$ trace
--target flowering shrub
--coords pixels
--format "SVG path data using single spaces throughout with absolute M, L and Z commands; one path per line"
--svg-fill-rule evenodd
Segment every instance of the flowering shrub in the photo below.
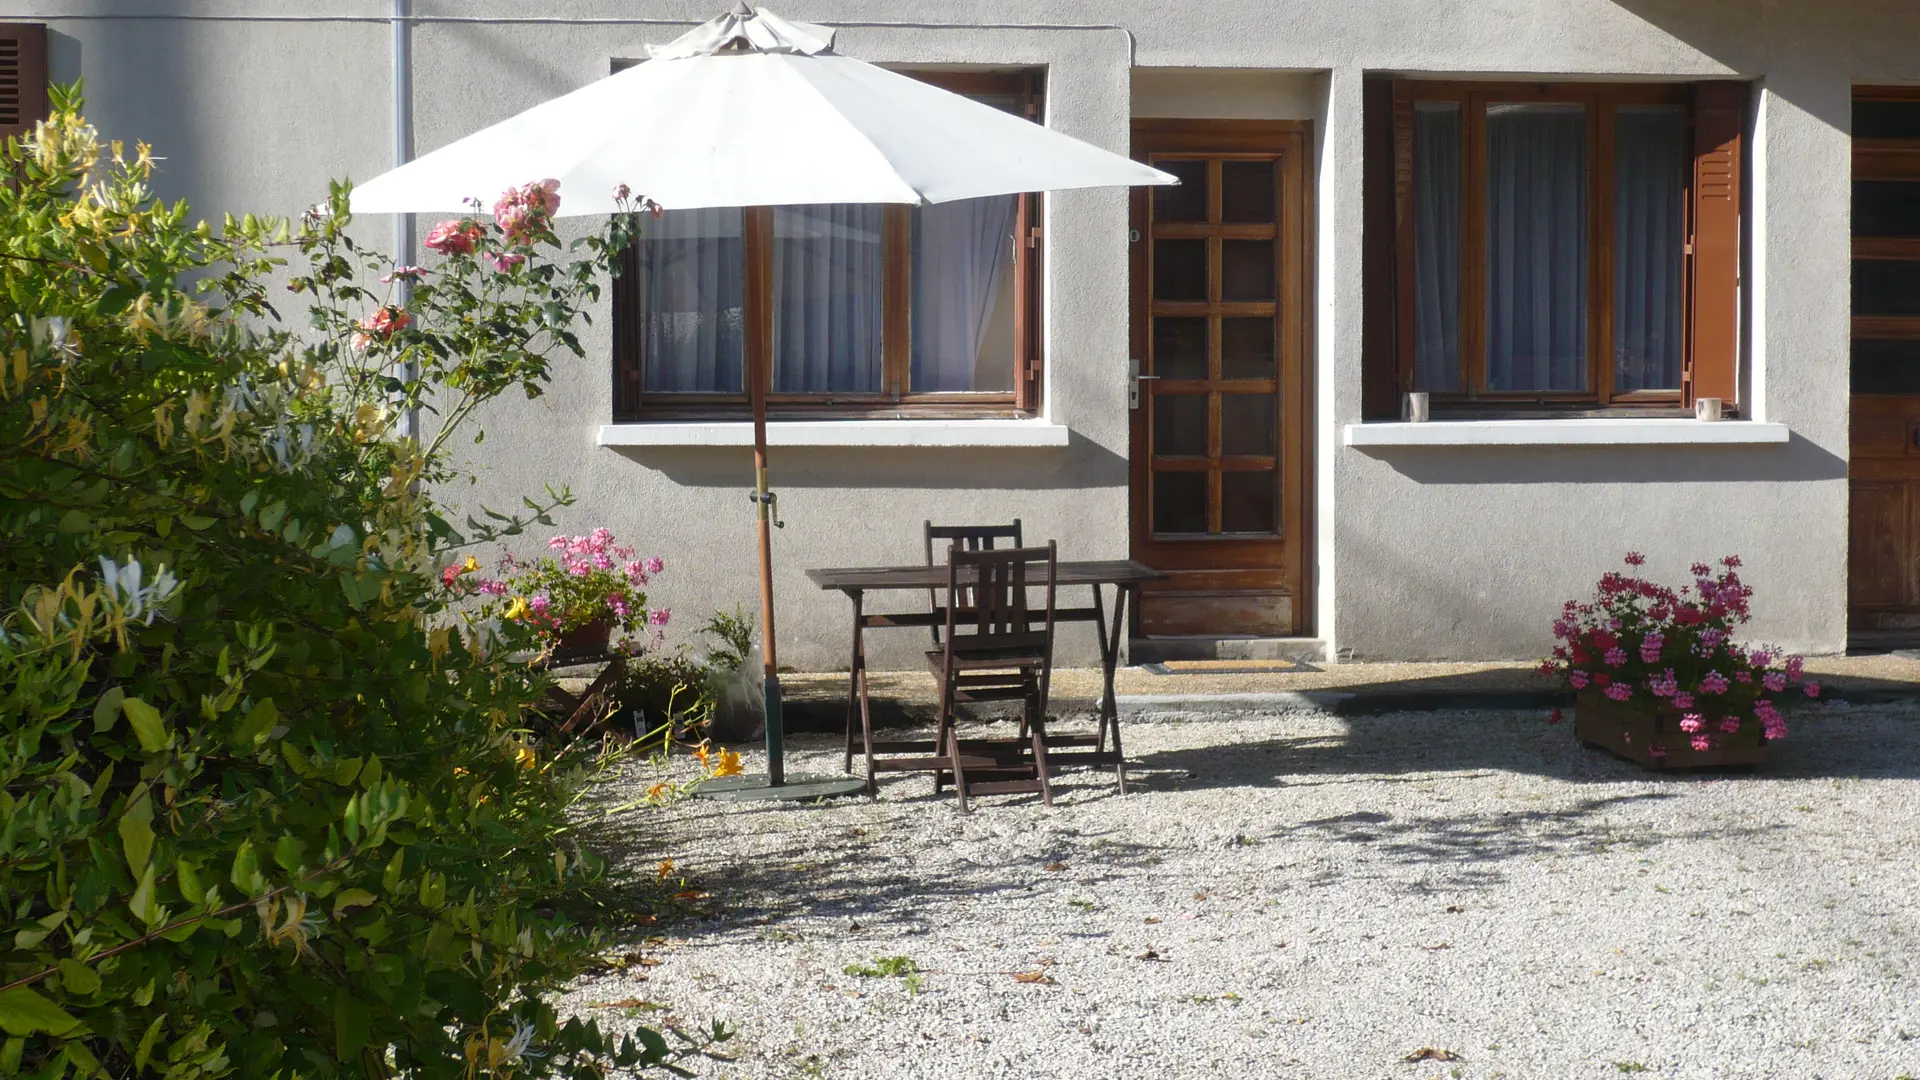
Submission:
M 535 752 L 522 735 L 546 683 L 462 622 L 438 576 L 453 550 L 519 533 L 533 522 L 497 514 L 459 531 L 434 500 L 439 480 L 459 477 L 442 448 L 478 406 L 512 388 L 535 394 L 632 224 L 612 218 L 574 262 L 540 239 L 509 281 L 476 262 L 504 242 L 490 227 L 459 228 L 469 245 L 421 272 L 354 247 L 344 191 L 298 223 L 229 218 L 217 229 L 152 196 L 150 149 L 102 144 L 67 89 L 55 90 L 50 119 L 0 152 L 0 510 L 0 1074 L 49 1077 L 590 1078 L 672 1059 L 662 1034 L 622 1023 L 620 1034 L 557 1013 L 550 994 L 597 960 L 604 944 L 586 929 L 606 901 L 601 861 L 580 839 L 572 809 L 593 773 L 585 755 Z M 298 333 L 273 317 L 278 268 L 291 260 Z M 395 423 L 412 406 L 442 406 L 432 436 L 408 437 Z M 370 283 L 409 274 L 430 276 L 408 301 Z
M 478 560 L 471 558 L 442 570 L 442 582 L 459 594 L 482 597 L 481 612 L 524 627 L 549 640 L 593 622 L 605 621 L 618 634 L 639 627 L 663 628 L 671 618 L 668 608 L 648 610 L 644 588 L 665 567 L 661 557 L 637 558 L 634 549 L 616 543 L 610 530 L 602 527 L 585 536 L 554 535 L 547 543 L 552 554 L 528 561 L 506 552 L 499 561 L 500 577 L 480 576 Z
M 1602 577 L 1592 602 L 1568 601 L 1553 628 L 1558 644 L 1540 668 L 1577 692 L 1598 693 L 1615 702 L 1639 702 L 1679 714 L 1679 726 L 1694 750 L 1705 751 L 1725 742 L 1780 739 L 1787 731 L 1779 706 L 1781 696 L 1797 685 L 1808 698 L 1820 695 L 1818 683 L 1802 680 L 1802 660 L 1770 648 L 1748 648 L 1735 641 L 1735 629 L 1748 621 L 1752 590 L 1738 579 L 1739 557 L 1728 556 L 1716 567 L 1695 563 L 1692 584 L 1676 590 L 1626 573 L 1610 572 Z M 1631 571 L 1644 565 L 1644 556 L 1631 552 L 1624 560 Z

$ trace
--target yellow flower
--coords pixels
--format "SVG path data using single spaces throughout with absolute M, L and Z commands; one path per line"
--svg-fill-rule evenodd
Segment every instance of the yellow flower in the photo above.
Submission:
M 711 776 L 718 777 L 737 776 L 743 774 L 743 766 L 740 756 L 732 750 L 723 748 L 719 751 L 717 764 L 711 769 Z
M 503 616 L 506 620 L 516 621 L 524 617 L 529 609 L 525 598 L 515 596 L 511 601 Z
M 657 873 L 660 878 L 666 878 L 672 875 L 675 866 L 674 861 L 669 859 L 659 861 L 658 866 Z
M 710 757 L 712 752 L 708 743 L 704 742 L 694 749 L 693 754 L 700 763 L 703 768 L 710 769 Z
M 670 786 L 667 782 L 659 782 L 650 786 L 646 791 L 646 798 L 656 800 L 663 798 L 669 792 Z
M 476 557 L 470 555 L 466 559 L 461 568 L 461 574 L 476 572 L 480 570 L 480 564 Z
M 516 749 L 515 756 L 516 762 L 523 767 L 532 767 L 537 764 L 537 753 L 530 747 L 522 745 Z

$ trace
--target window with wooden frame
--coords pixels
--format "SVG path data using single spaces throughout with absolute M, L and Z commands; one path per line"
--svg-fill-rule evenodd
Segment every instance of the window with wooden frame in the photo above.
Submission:
M 37 122 L 48 116 L 48 39 L 46 25 L 34 23 L 0 23 L 0 139 L 31 135 Z
M 1428 392 L 1436 414 L 1555 414 L 1596 409 L 1677 412 L 1698 396 L 1736 398 L 1741 158 L 1748 86 L 1730 82 L 1669 85 L 1462 83 L 1377 79 L 1368 87 L 1366 415 L 1392 418 L 1404 391 Z
M 927 206 L 856 204 L 778 207 L 769 215 L 748 215 L 737 209 L 669 211 L 646 227 L 613 290 L 615 420 L 747 416 L 753 379 L 766 387 L 770 418 L 933 418 L 1022 416 L 1037 411 L 1040 391 L 1039 195 L 1026 193 Z M 1036 121 L 1040 115 L 1038 72 L 909 72 L 905 73 Z M 744 268 L 747 245 L 763 245 L 773 254 L 772 369 L 747 371 Z

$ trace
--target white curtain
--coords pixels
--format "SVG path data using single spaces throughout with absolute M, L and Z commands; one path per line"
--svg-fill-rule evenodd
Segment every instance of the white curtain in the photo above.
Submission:
M 1011 362 L 993 365 L 998 376 L 983 377 L 983 354 L 1003 352 L 1009 362 L 1013 345 L 1010 325 L 989 341 L 1002 290 L 1011 278 L 1013 239 L 1019 196 L 1008 195 L 933 205 L 915 211 L 912 271 L 912 314 L 911 389 L 917 392 L 994 390 L 1010 389 Z
M 743 259 L 741 212 L 735 209 L 671 210 L 647 224 L 638 247 L 639 333 L 645 392 L 743 393 L 742 367 L 743 325 Z
M 835 204 L 778 208 L 774 216 L 774 391 L 780 393 L 878 393 L 882 391 L 883 230 L 884 208 L 878 205 Z
M 1414 114 L 1414 290 L 1415 294 L 1414 367 L 1415 388 L 1422 391 L 1458 391 L 1461 372 L 1459 330 L 1461 254 L 1461 106 L 1451 102 L 1418 102 Z
M 1579 391 L 1587 388 L 1588 175 L 1586 110 L 1584 106 L 1559 104 L 1489 105 L 1487 120 L 1487 301 L 1486 386 L 1491 391 Z
M 1689 159 L 1685 118 L 1678 106 L 1623 107 L 1615 113 L 1616 233 L 1614 247 L 1614 366 L 1617 391 L 1670 390 L 1680 386 L 1683 334 L 1681 283 L 1684 263 L 1683 214 Z

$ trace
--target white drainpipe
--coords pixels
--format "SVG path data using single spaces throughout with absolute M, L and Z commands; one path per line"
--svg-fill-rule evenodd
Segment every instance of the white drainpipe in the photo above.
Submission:
M 391 27 L 392 69 L 392 166 L 398 168 L 413 158 L 413 104 L 411 34 L 412 0 L 393 0 Z M 412 264 L 416 261 L 414 215 L 402 213 L 393 215 L 393 256 L 397 264 Z M 394 282 L 394 303 L 404 308 L 411 300 L 411 284 L 406 278 L 396 278 Z M 407 437 L 417 439 L 419 434 L 419 410 L 411 407 L 402 421 L 403 432 Z M 417 365 L 409 363 L 405 376 L 410 380 L 418 376 Z

